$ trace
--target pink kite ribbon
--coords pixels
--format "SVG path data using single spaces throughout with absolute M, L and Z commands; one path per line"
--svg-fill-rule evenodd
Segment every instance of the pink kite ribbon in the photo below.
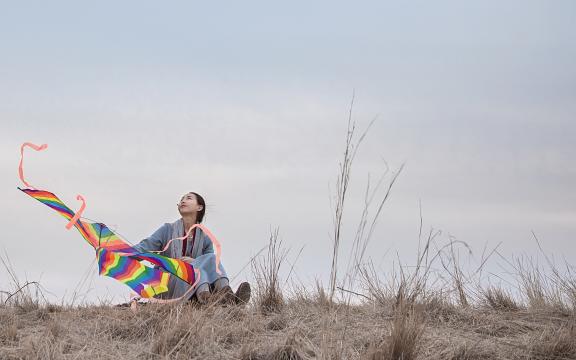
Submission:
M 28 183 L 24 178 L 23 169 L 24 148 L 26 147 L 30 147 L 36 151 L 40 151 L 45 150 L 48 146 L 47 144 L 37 145 L 34 144 L 29 142 L 26 142 L 21 145 L 21 156 L 19 164 L 19 177 L 26 187 L 36 190 L 36 188 Z
M 26 187 L 36 190 L 38 189 L 31 185 L 24 179 L 23 163 L 24 153 L 24 148 L 29 147 L 36 151 L 40 151 L 44 150 L 49 146 L 46 144 L 38 145 L 28 142 L 26 142 L 21 145 L 21 156 L 19 164 L 19 177 Z M 85 199 L 81 195 L 77 195 L 77 200 L 83 201 L 80 209 L 74 216 L 66 226 L 66 229 L 70 229 L 76 224 L 78 220 L 81 216 L 86 206 Z
M 66 226 L 66 230 L 67 228 L 68 230 L 77 223 L 78 220 L 81 216 L 86 206 L 86 204 L 85 200 L 81 195 L 77 195 L 77 200 L 83 201 L 80 209 L 76 212 L 74 216 L 69 222 Z
M 187 239 L 192 230 L 197 227 L 201 229 L 209 238 L 212 242 L 215 248 L 216 266 L 216 270 L 219 275 L 223 274 L 220 268 L 221 250 L 221 245 L 214 235 L 204 225 L 200 224 L 193 224 L 188 230 L 184 236 L 175 238 L 174 239 L 170 239 L 162 250 L 154 251 L 150 251 L 156 253 L 160 253 L 166 251 L 166 250 L 173 240 L 182 240 Z

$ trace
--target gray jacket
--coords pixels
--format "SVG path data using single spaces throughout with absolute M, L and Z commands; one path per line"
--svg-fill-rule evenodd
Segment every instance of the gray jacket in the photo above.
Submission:
M 183 236 L 183 229 L 182 218 L 173 223 L 165 223 L 151 235 L 133 247 L 138 251 L 157 251 L 162 250 L 171 239 Z M 213 243 L 210 239 L 200 228 L 196 228 L 195 240 L 192 247 L 192 233 L 187 242 L 186 256 L 197 258 L 202 255 L 209 253 L 214 253 Z M 182 257 L 182 249 L 183 241 L 177 240 L 171 242 L 167 249 L 159 254 L 173 258 L 178 258 Z

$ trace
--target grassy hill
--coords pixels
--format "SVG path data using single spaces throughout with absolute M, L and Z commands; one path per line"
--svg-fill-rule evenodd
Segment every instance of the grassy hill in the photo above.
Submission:
M 246 306 L 226 306 L 215 303 L 205 306 L 192 303 L 176 306 L 153 304 L 139 305 L 136 312 L 127 307 L 105 306 L 59 306 L 45 303 L 24 288 L 17 293 L 4 291 L 0 309 L 0 358 L 5 359 L 134 359 L 191 358 L 216 359 L 576 359 L 576 317 L 573 304 L 555 302 L 546 293 L 534 294 L 524 303 L 499 288 L 489 288 L 474 299 L 468 291 L 466 304 L 454 300 L 453 296 L 422 287 L 415 276 L 398 282 L 398 286 L 370 288 L 355 302 L 331 301 L 320 285 L 312 291 L 301 289 L 286 296 L 268 277 L 256 285 L 252 301 Z

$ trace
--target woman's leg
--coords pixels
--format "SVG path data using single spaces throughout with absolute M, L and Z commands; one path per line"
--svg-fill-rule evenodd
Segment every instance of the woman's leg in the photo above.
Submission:
M 210 298 L 210 287 L 208 283 L 204 283 L 200 285 L 196 291 L 196 297 L 199 303 L 203 304 L 207 304 L 209 302 Z
M 234 299 L 234 294 L 229 285 L 229 281 L 225 270 L 222 264 L 218 264 L 218 269 L 216 265 L 216 256 L 212 253 L 199 256 L 195 259 L 192 264 L 194 268 L 199 270 L 201 274 L 202 280 L 209 284 L 209 291 L 214 293 L 219 302 L 229 303 Z M 201 294 L 203 289 L 199 288 L 197 293 Z
M 213 285 L 215 291 L 221 291 L 224 287 L 229 286 L 229 282 L 228 278 L 224 277 L 221 277 L 215 281 Z

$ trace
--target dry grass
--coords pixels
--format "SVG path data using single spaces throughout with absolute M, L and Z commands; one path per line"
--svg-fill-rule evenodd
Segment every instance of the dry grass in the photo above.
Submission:
M 253 298 L 257 308 L 264 313 L 273 313 L 281 311 L 284 304 L 284 297 L 280 285 L 280 280 L 279 275 L 280 269 L 285 260 L 287 253 L 282 247 L 282 242 L 278 237 L 278 229 L 276 228 L 270 235 L 267 255 L 263 258 L 259 257 L 254 258 L 252 262 L 252 268 L 255 279 L 257 283 Z
M 540 334 L 533 336 L 532 338 L 528 359 L 576 359 L 576 332 L 575 323 L 558 327 L 548 327 Z
M 367 184 L 364 210 L 352 243 L 348 266 L 343 276 L 338 276 L 338 254 L 340 250 L 344 208 L 352 162 L 366 131 L 353 143 L 355 125 L 349 117 L 344 158 L 339 171 L 329 285 L 327 291 L 318 280 L 314 289 L 298 283 L 289 295 L 280 282 L 280 270 L 287 256 L 276 230 L 271 233 L 267 255 L 253 260 L 252 268 L 256 282 L 251 303 L 244 307 L 211 305 L 204 307 L 188 304 L 177 306 L 147 305 L 134 312 L 127 308 L 104 305 L 90 306 L 54 305 L 47 302 L 39 282 L 19 281 L 7 257 L 0 260 L 12 282 L 12 289 L 0 289 L 0 359 L 189 359 L 193 358 L 259 360 L 304 359 L 389 359 L 397 360 L 432 359 L 576 359 L 576 280 L 574 268 L 566 264 L 562 271 L 547 257 L 547 269 L 525 258 L 504 260 L 513 269 L 512 292 L 493 286 L 485 287 L 480 275 L 487 258 L 483 257 L 477 270 L 466 272 L 459 252 L 461 244 L 470 252 L 466 244 L 451 238 L 444 246 L 438 242 L 440 232 L 433 229 L 423 239 L 422 216 L 416 260 L 414 266 L 406 266 L 397 261 L 390 272 L 379 271 L 371 260 L 365 261 L 365 253 L 379 216 L 402 167 L 391 176 L 387 186 L 383 185 L 387 170 L 373 189 Z M 347 295 L 339 299 L 334 295 L 337 288 Z M 352 295 L 360 300 L 352 303 Z M 385 189 L 379 198 L 378 189 Z
M 254 287 L 254 300 L 245 307 L 212 305 L 204 307 L 191 304 L 177 306 L 147 305 L 134 312 L 127 308 L 108 306 L 77 306 L 48 304 L 44 299 L 39 285 L 24 286 L 15 278 L 12 290 L 3 289 L 0 298 L 0 359 L 75 359 L 79 358 L 174 359 L 204 358 L 219 359 L 388 359 L 401 360 L 424 359 L 576 359 L 576 317 L 567 286 L 572 280 L 540 282 L 534 279 L 553 279 L 561 274 L 538 271 L 540 278 L 534 277 L 534 268 L 525 268 L 517 276 L 518 288 L 526 291 L 517 294 L 495 287 L 470 286 L 470 276 L 459 270 L 466 303 L 462 302 L 458 286 L 454 285 L 454 276 L 432 271 L 435 263 L 443 256 L 456 253 L 452 249 L 428 254 L 434 236 L 430 235 L 413 268 L 399 265 L 389 274 L 380 273 L 370 261 L 360 272 L 364 287 L 353 290 L 361 295 L 361 302 L 333 301 L 319 281 L 315 288 L 295 287 L 288 297 L 280 286 L 279 271 L 286 255 L 276 231 L 271 234 L 268 254 L 254 263 L 253 269 L 258 280 Z M 453 264 L 448 256 L 442 264 Z M 474 294 L 467 289 L 479 289 Z M 454 266 L 446 266 L 452 273 Z
M 439 353 L 432 357 L 433 359 L 452 360 L 485 360 L 502 358 L 490 347 L 490 345 L 478 340 L 477 342 L 461 342 L 447 346 L 445 350 L 439 352 Z
M 420 338 L 424 329 L 423 321 L 419 313 L 412 311 L 402 311 L 396 312 L 392 321 L 390 334 L 383 339 L 376 345 L 372 345 L 366 354 L 368 359 L 397 360 L 412 360 L 417 358 L 418 350 L 421 345 Z
M 535 314 L 524 310 L 513 311 L 482 307 L 449 305 L 432 300 L 426 304 L 420 303 L 411 310 L 409 306 L 383 307 L 373 302 L 356 305 L 341 304 L 329 308 L 313 298 L 287 299 L 284 306 L 275 313 L 263 314 L 253 303 L 246 307 L 199 307 L 190 305 L 171 307 L 150 305 L 142 306 L 136 314 L 127 308 L 108 307 L 66 307 L 54 312 L 36 310 L 24 312 L 13 306 L 0 307 L 0 359 L 37 358 L 128 358 L 167 358 L 186 359 L 199 357 L 219 359 L 492 359 L 573 359 L 576 355 L 574 317 L 558 317 L 547 312 Z
M 499 287 L 490 286 L 482 292 L 486 306 L 487 306 L 496 310 L 511 311 L 516 311 L 520 309 L 520 307 L 516 301 L 509 292 Z

